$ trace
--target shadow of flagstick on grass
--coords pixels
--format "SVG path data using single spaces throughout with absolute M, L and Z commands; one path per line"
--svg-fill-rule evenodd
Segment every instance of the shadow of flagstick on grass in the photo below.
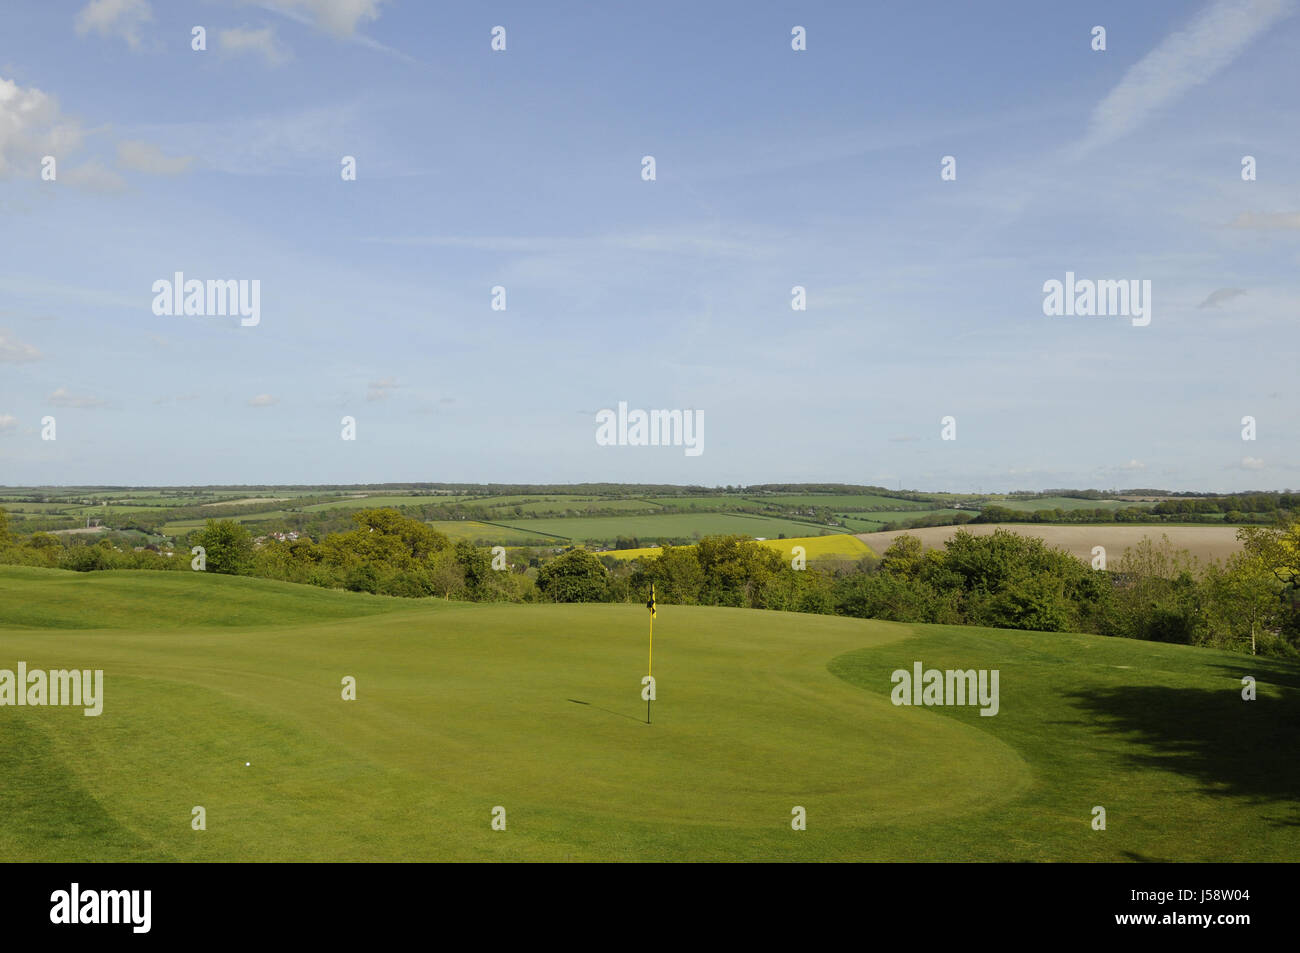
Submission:
M 634 716 L 604 708 L 600 706 L 595 706 L 588 702 L 570 698 L 565 700 L 573 703 L 590 707 L 600 711 L 619 716 L 629 718 L 639 723 L 643 723 L 641 719 Z

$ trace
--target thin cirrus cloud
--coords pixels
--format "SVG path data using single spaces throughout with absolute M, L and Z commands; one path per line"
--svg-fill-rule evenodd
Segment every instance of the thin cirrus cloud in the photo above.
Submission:
M 364 243 L 403 246 L 445 247 L 492 253 L 519 254 L 589 254 L 597 252 L 636 253 L 745 258 L 763 258 L 775 254 L 780 247 L 775 235 L 739 234 L 735 237 L 717 237 L 714 229 L 702 230 L 678 229 L 673 231 L 617 233 L 586 236 L 466 236 L 444 235 L 368 236 L 361 239 Z
M 179 175 L 187 171 L 194 160 L 193 156 L 170 157 L 164 154 L 160 148 L 147 142 L 132 140 L 122 140 L 117 147 L 117 159 L 119 166 L 135 171 L 153 175 L 170 176 Z
M 11 336 L 8 332 L 0 331 L 0 363 L 22 363 L 40 360 L 42 355 L 38 349 Z
M 48 399 L 50 403 L 56 406 L 81 409 L 87 409 L 105 406 L 107 402 L 100 398 L 82 395 L 73 395 L 67 388 L 61 387 L 53 392 Z
M 287 62 L 291 55 L 279 44 L 271 27 L 256 29 L 243 27 L 220 30 L 217 35 L 219 49 L 224 54 L 233 56 L 246 55 L 260 56 L 268 65 L 277 66 Z
M 408 63 L 419 63 L 417 59 L 360 32 L 358 28 L 363 21 L 376 21 L 380 14 L 381 0 L 265 0 L 260 5 L 266 10 L 279 14 L 296 23 L 318 29 L 338 39 L 355 43 Z
M 337 142 L 355 140 L 360 134 L 363 109 L 359 102 L 343 102 L 286 113 L 230 119 L 189 121 L 134 127 L 137 134 L 162 139 L 183 153 L 202 155 L 204 168 L 235 175 L 302 174 L 303 166 L 316 162 L 321 154 L 332 155 Z
M 1211 292 L 1198 306 L 1198 308 L 1204 308 L 1217 307 L 1224 302 L 1240 296 L 1246 295 L 1246 290 L 1239 288 L 1219 288 Z
M 1263 32 L 1295 11 L 1295 0 L 1216 0 L 1201 11 L 1185 28 L 1169 35 L 1127 71 L 1121 80 L 1094 109 L 1085 136 L 1075 147 L 1075 154 L 1081 156 L 1121 138 L 1140 126 L 1158 109 L 1176 101 L 1194 87 L 1207 81 L 1229 65 Z
M 372 21 L 378 19 L 383 0 L 265 0 L 260 5 L 266 9 L 275 11 L 293 19 L 313 25 L 338 37 L 347 37 L 353 35 L 362 21 Z
M 279 398 L 268 394 L 258 394 L 247 401 L 248 405 L 254 407 L 267 407 L 275 405 L 279 402 Z
M 1241 214 L 1231 223 L 1231 227 L 1246 229 L 1300 229 L 1300 212 L 1261 213 L 1257 212 L 1246 212 Z
M 143 45 L 141 34 L 142 27 L 153 19 L 151 8 L 147 0 L 91 0 L 76 16 L 74 24 L 77 35 L 82 37 L 91 32 L 104 36 L 124 39 L 132 50 L 140 50 Z
M 79 166 L 69 169 L 60 175 L 60 181 L 92 192 L 111 193 L 120 192 L 126 189 L 126 182 L 119 174 L 101 164 L 98 160 L 92 159 Z

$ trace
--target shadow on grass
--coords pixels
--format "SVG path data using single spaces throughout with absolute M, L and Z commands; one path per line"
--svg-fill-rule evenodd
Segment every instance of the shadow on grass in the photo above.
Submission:
M 1126 759 L 1132 764 L 1174 772 L 1198 781 L 1208 792 L 1249 798 L 1258 802 L 1276 802 L 1284 813 L 1268 819 L 1279 826 L 1300 824 L 1295 814 L 1300 805 L 1300 692 L 1284 688 L 1279 698 L 1262 694 L 1255 701 L 1242 700 L 1239 681 L 1218 690 L 1148 686 L 1125 686 L 1074 693 L 1066 697 L 1089 715 L 1096 729 L 1121 738 L 1133 747 Z M 1257 678 L 1278 684 L 1260 669 Z M 1241 674 L 1251 674 L 1246 665 Z
M 591 707 L 597 710 L 622 717 L 629 718 L 640 723 L 644 723 L 642 719 L 620 712 L 615 711 L 598 706 L 593 705 L 588 702 L 570 698 L 566 701 L 581 705 Z
M 1300 689 L 1300 667 L 1291 662 L 1282 660 L 1243 656 L 1240 660 L 1218 663 L 1214 667 L 1220 669 L 1239 684 L 1242 677 L 1251 676 L 1261 682 L 1265 682 L 1294 689 Z
M 1141 863 L 1170 863 L 1171 861 L 1164 859 L 1150 857 L 1128 850 L 1121 851 L 1122 855 L 1134 862 Z

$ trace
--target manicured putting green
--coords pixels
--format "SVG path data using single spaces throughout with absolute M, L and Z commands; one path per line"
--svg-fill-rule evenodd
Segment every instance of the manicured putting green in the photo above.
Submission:
M 1099 638 L 891 624 L 809 615 L 661 605 L 654 632 L 658 698 L 648 727 L 641 692 L 648 615 L 640 605 L 478 605 L 365 597 L 263 581 L 184 573 L 82 573 L 0 568 L 0 668 L 103 668 L 105 713 L 96 719 L 69 708 L 0 708 L 0 856 L 7 860 L 535 860 L 832 859 L 1285 859 L 1300 848 L 1294 732 L 1298 667 L 1207 651 Z M 991 719 L 970 710 L 894 707 L 888 673 L 917 659 L 929 666 L 1001 669 L 1001 714 Z M 1239 701 L 1240 670 L 1260 678 L 1260 701 Z M 1108 806 L 1108 831 L 1090 830 L 1092 805 Z M 339 698 L 344 675 L 357 678 L 357 701 Z M 791 808 L 806 807 L 808 830 L 791 830 Z M 207 831 L 191 830 L 191 808 L 206 808 Z M 507 808 L 506 832 L 489 827 L 496 805 Z M 1216 760 L 1215 746 L 1231 741 L 1227 763 Z

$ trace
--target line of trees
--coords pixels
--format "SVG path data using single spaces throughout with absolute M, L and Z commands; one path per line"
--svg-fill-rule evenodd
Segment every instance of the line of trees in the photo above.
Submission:
M 1287 509 L 1274 509 L 1262 511 L 1224 510 L 1214 501 L 1182 501 L 1203 504 L 1200 508 L 1179 509 L 1162 503 L 1149 506 L 1129 506 L 1109 508 L 1045 509 L 1030 511 L 1009 508 L 995 504 L 986 504 L 972 522 L 980 523 L 1039 523 L 1060 524 L 1083 523 L 1202 523 L 1219 525 L 1250 523 L 1265 525 L 1273 523 L 1294 511 Z
M 1071 631 L 1290 656 L 1300 654 L 1300 521 L 1290 520 L 1274 528 L 1246 527 L 1238 532 L 1244 548 L 1224 561 L 1201 566 L 1186 550 L 1176 549 L 1167 538 L 1145 539 L 1126 552 L 1113 572 L 1094 570 L 1063 549 L 1048 547 L 1042 540 L 1002 529 L 981 537 L 959 530 L 940 549 L 924 550 L 919 538 L 899 536 L 879 561 L 866 559 L 855 565 L 793 571 L 778 552 L 740 537 L 711 537 L 694 547 L 666 548 L 659 557 L 643 561 L 630 575 L 631 589 L 639 599 L 653 581 L 662 602 L 781 609 L 910 622 L 976 625 L 1042 631 Z M 611 598 L 618 598 L 616 584 L 611 580 Z
M 1238 533 L 1243 549 L 1226 560 L 1202 566 L 1166 538 L 1146 539 L 1126 552 L 1111 572 L 1094 570 L 1064 550 L 1002 528 L 980 537 L 959 529 L 940 549 L 924 550 L 916 536 L 900 535 L 879 559 L 813 561 L 799 570 L 778 550 L 739 535 L 709 536 L 690 546 L 666 546 L 655 556 L 625 561 L 575 548 L 557 554 L 515 550 L 512 566 L 504 554 L 451 538 L 393 508 L 350 513 L 351 529 L 315 539 L 256 543 L 246 527 L 232 520 L 210 520 L 173 553 L 125 548 L 106 538 L 93 543 L 62 539 L 43 533 L 14 537 L 0 509 L 0 562 L 89 571 L 109 569 L 191 570 L 191 546 L 203 547 L 207 570 L 411 598 L 434 597 L 480 601 L 645 602 L 653 583 L 660 603 L 758 608 L 924 623 L 964 624 L 1044 631 L 1073 631 L 1282 655 L 1300 655 L 1300 519 L 1286 518 L 1273 527 L 1243 527 Z

